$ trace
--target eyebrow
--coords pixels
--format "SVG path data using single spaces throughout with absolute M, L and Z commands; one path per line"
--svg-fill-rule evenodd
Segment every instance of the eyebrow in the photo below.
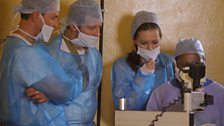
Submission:
M 157 40 L 150 41 L 142 40 L 138 40 L 141 42 L 145 42 L 150 43 L 155 42 L 159 42 L 158 38 Z
M 138 40 L 141 42 L 148 42 L 149 44 L 149 41 L 143 40 Z
M 160 40 L 157 39 L 155 40 L 151 41 L 153 42 L 158 42 Z

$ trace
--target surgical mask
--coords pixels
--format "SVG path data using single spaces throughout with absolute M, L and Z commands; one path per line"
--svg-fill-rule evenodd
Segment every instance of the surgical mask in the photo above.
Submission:
M 138 49 L 137 54 L 138 54 L 142 57 L 147 61 L 150 59 L 156 60 L 156 59 L 160 52 L 160 47 L 154 48 L 156 49 L 150 50 L 144 49 L 138 46 Z
M 82 47 L 86 47 L 95 48 L 97 45 L 98 41 L 98 37 L 88 35 L 81 32 L 80 31 L 76 25 L 73 26 L 76 27 L 77 31 L 78 29 L 79 35 L 78 33 L 78 38 L 71 40 L 72 43 L 78 46 Z
M 54 28 L 46 24 L 45 23 L 44 19 L 42 15 L 40 15 L 41 20 L 43 24 L 43 26 L 40 33 L 36 36 L 36 40 L 41 39 L 45 40 L 43 41 L 45 42 L 49 42 L 49 40 L 51 36 L 51 35 L 53 32 Z

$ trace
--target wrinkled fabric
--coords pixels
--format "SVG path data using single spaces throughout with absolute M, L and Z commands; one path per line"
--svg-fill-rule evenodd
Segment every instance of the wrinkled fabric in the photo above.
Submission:
M 91 88 L 81 93 L 80 96 L 79 96 L 72 101 L 69 105 L 65 107 L 65 115 L 66 121 L 69 126 L 95 126 L 95 123 L 93 122 L 95 114 L 96 114 L 97 106 L 97 100 L 96 93 L 97 89 L 93 88 Z
M 37 11 L 44 14 L 44 13 L 51 12 L 59 12 L 60 10 L 60 0 L 22 0 L 21 5 L 16 8 L 16 12 L 24 13 L 25 14 L 29 14 L 35 12 L 33 11 Z
M 122 98 L 126 98 L 127 104 L 127 110 L 145 110 L 146 104 L 149 96 L 152 90 L 157 87 L 161 84 L 174 78 L 173 66 L 172 64 L 173 58 L 165 54 L 161 53 L 157 57 L 156 61 L 155 72 L 153 73 L 145 74 L 144 75 L 140 69 L 135 73 L 127 63 L 126 61 L 126 57 L 118 60 L 113 64 L 112 69 L 111 77 L 112 83 L 112 89 L 115 108 L 115 109 L 119 109 L 119 99 Z
M 61 65 L 70 76 L 73 76 L 74 71 L 81 71 L 84 80 L 83 80 L 82 84 L 84 88 L 79 96 L 74 99 L 73 100 L 69 105 L 65 107 L 65 115 L 67 124 L 73 126 L 93 126 L 95 125 L 93 121 L 93 119 L 95 115 L 97 107 L 97 101 L 96 92 L 99 86 L 102 75 L 102 59 L 100 54 L 97 50 L 96 48 L 88 48 L 88 49 L 87 53 L 82 55 L 70 53 L 65 52 L 60 49 L 62 42 L 62 35 L 58 35 L 60 36 L 55 37 L 52 44 L 50 45 L 49 49 L 51 54 Z M 73 69 L 69 69 L 74 66 L 79 66 L 79 68 Z
M 147 23 L 154 23 L 158 25 L 160 28 L 160 24 L 159 17 L 155 14 L 157 13 L 145 11 L 140 11 L 138 12 L 137 12 L 132 23 L 131 30 L 131 35 L 133 38 L 137 30 L 142 24 Z
M 207 80 L 204 88 L 204 92 L 210 95 L 213 95 L 214 97 L 214 104 L 212 105 L 207 105 L 209 106 L 205 107 L 204 112 L 196 112 L 195 115 L 195 125 L 198 126 L 202 126 L 200 125 L 211 123 L 216 124 L 216 126 L 223 126 L 224 124 L 224 98 L 223 100 L 224 94 L 224 87 L 216 82 L 210 81 L 212 80 Z M 176 81 L 172 81 L 171 82 L 167 82 L 167 83 L 162 85 L 153 91 L 149 99 L 147 106 L 147 111 L 161 111 L 163 107 L 168 106 L 169 103 L 172 102 L 180 96 L 181 96 L 180 90 L 181 89 L 173 85 L 177 82 Z M 183 105 L 180 100 L 179 102 L 178 102 L 174 105 L 168 108 L 167 111 L 183 111 Z
M 74 24 L 77 26 L 89 26 L 93 25 L 100 24 L 103 22 L 101 9 L 99 4 L 94 0 L 77 0 L 70 6 L 67 19 L 67 25 Z
M 190 38 L 192 39 L 180 39 L 177 44 L 176 47 L 175 53 L 175 57 L 177 57 L 183 54 L 192 53 L 193 53 L 197 54 L 201 56 L 205 56 L 205 52 L 201 43 L 200 40 L 199 40 L 195 38 Z
M 7 125 L 38 126 L 62 126 L 66 125 L 65 121 L 64 110 L 64 106 L 71 102 L 78 95 L 79 85 L 78 80 L 69 78 L 61 67 L 44 49 L 39 46 L 35 45 L 30 46 L 26 44 L 23 40 L 19 38 L 14 36 L 9 36 L 5 43 L 5 46 L 3 50 L 3 55 L 0 66 L 0 71 L 1 75 L 0 80 L 0 119 Z M 42 104 L 38 104 L 33 101 L 26 96 L 25 95 L 25 88 L 32 87 L 38 90 L 47 96 L 50 100 L 46 103 Z

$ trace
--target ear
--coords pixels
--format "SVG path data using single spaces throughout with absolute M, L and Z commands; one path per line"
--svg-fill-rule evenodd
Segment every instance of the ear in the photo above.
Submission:
M 36 11 L 31 14 L 31 18 L 30 18 L 33 23 L 34 21 L 34 23 L 39 21 L 40 15 L 40 13 Z
M 78 31 L 74 25 L 70 25 L 68 26 L 72 31 L 77 32 Z
M 68 26 L 67 27 L 68 31 L 70 31 L 70 33 L 74 34 L 78 34 L 78 32 L 76 28 L 75 29 L 74 25 L 70 25 Z

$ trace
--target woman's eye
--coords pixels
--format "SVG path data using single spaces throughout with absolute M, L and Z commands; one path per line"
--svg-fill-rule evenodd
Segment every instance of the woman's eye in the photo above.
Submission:
M 153 41 L 152 43 L 155 45 L 159 43 L 159 41 Z
M 140 44 L 145 45 L 148 43 L 146 42 L 140 42 Z
M 96 27 L 88 27 L 88 29 L 93 30 L 95 30 Z

